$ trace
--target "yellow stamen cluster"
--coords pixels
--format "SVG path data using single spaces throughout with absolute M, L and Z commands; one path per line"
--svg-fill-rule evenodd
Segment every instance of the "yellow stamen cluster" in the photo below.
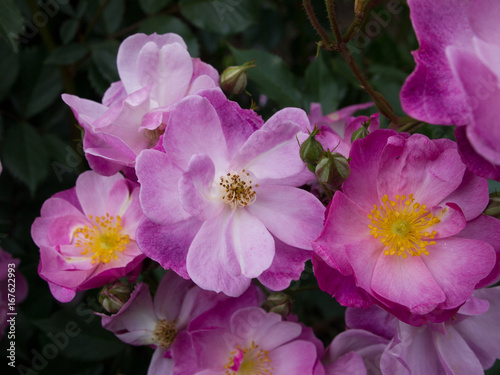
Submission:
M 230 205 L 232 209 L 236 209 L 238 207 L 244 207 L 253 203 L 256 199 L 256 193 L 253 188 L 251 179 L 250 178 L 250 174 L 243 169 L 241 173 L 235 172 L 229 172 L 225 175 L 220 177 L 219 186 L 221 190 L 222 198 L 224 202 Z M 259 187 L 256 183 L 254 187 Z
M 240 345 L 238 345 L 236 350 L 231 352 L 228 363 L 224 366 L 226 375 L 272 375 L 273 367 L 271 367 L 271 360 L 269 357 L 269 351 L 261 349 L 253 341 L 249 347 L 242 349 Z M 241 359 L 241 354 L 244 357 Z M 234 358 L 239 356 L 239 359 Z
M 86 225 L 81 228 L 77 228 L 74 233 L 76 243 L 74 245 L 82 249 L 81 255 L 90 256 L 92 260 L 92 264 L 99 263 L 108 263 L 113 260 L 118 258 L 116 252 L 123 252 L 130 241 L 129 236 L 122 234 L 121 217 L 119 216 L 114 217 L 107 214 L 104 216 L 96 216 L 88 215 L 93 224 L 92 228 Z
M 174 342 L 177 335 L 177 330 L 175 325 L 175 321 L 171 322 L 164 319 L 160 319 L 157 324 L 153 333 L 152 340 L 165 350 L 168 350 L 173 342 Z
M 413 256 L 428 255 L 427 246 L 435 244 L 435 241 L 428 241 L 428 239 L 432 240 L 437 234 L 435 230 L 429 232 L 428 229 L 441 221 L 428 211 L 426 205 L 422 205 L 414 200 L 412 193 L 409 197 L 396 195 L 395 201 L 389 200 L 388 195 L 383 196 L 382 201 L 383 205 L 378 206 L 374 204 L 374 208 L 368 216 L 372 223 L 368 226 L 372 235 L 377 238 L 385 245 L 384 255 L 397 255 L 405 258 L 409 255 Z

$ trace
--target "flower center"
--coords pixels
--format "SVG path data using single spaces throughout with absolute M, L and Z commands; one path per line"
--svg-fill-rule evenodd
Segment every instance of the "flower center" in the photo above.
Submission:
M 75 231 L 76 246 L 82 249 L 82 255 L 90 256 L 93 264 L 101 262 L 106 263 L 118 258 L 115 252 L 123 252 L 130 241 L 129 236 L 122 234 L 121 217 L 119 216 L 114 217 L 107 214 L 104 216 L 95 216 L 89 215 L 90 220 L 95 224 L 91 227 L 85 226 L 82 228 L 77 228 Z
M 143 132 L 144 137 L 148 140 L 148 148 L 152 148 L 153 147 L 157 144 L 160 137 L 164 132 L 165 131 L 163 123 L 161 126 L 153 130 L 145 129 Z
M 406 259 L 407 255 L 418 256 L 422 254 L 430 255 L 426 248 L 429 245 L 435 245 L 436 241 L 429 241 L 426 239 L 433 239 L 437 233 L 434 229 L 430 233 L 427 229 L 440 222 L 438 218 L 433 215 L 426 209 L 426 205 L 422 205 L 414 200 L 412 193 L 409 197 L 396 195 L 395 201 L 389 200 L 388 196 L 384 195 L 382 199 L 383 205 L 378 206 L 374 204 L 374 208 L 368 216 L 372 223 L 368 226 L 372 235 L 380 240 L 385 246 L 384 255 L 399 255 Z
M 223 201 L 231 206 L 233 210 L 240 206 L 241 207 L 247 206 L 253 203 L 256 199 L 256 193 L 253 188 L 251 179 L 250 178 L 250 174 L 243 169 L 240 173 L 232 171 L 223 176 L 220 177 L 219 186 Z M 254 187 L 258 187 L 257 183 Z
M 273 368 L 271 366 L 271 360 L 269 357 L 269 352 L 262 349 L 252 341 L 251 345 L 248 347 L 243 349 L 238 345 L 235 351 L 231 351 L 228 363 L 224 366 L 226 375 L 272 375 Z
M 175 322 L 170 322 L 164 319 L 160 319 L 157 324 L 154 330 L 153 335 L 153 341 L 157 343 L 161 347 L 165 350 L 168 350 L 175 339 L 177 335 L 177 331 L 176 329 Z

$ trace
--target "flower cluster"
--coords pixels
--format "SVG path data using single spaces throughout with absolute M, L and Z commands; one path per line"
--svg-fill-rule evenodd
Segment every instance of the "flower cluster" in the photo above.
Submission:
M 453 373 L 455 367 L 474 374 L 491 366 L 500 353 L 497 329 L 487 329 L 499 315 L 498 288 L 488 288 L 500 278 L 500 220 L 482 214 L 489 202 L 487 179 L 467 159 L 467 148 L 448 139 L 433 140 L 421 135 L 380 128 L 379 113 L 352 118 L 355 111 L 371 108 L 372 103 L 354 105 L 323 116 L 320 105 L 313 102 L 309 115 L 300 108 L 282 108 L 265 121 L 254 109 L 243 109 L 220 90 L 217 70 L 198 59 L 191 58 L 182 39 L 176 34 L 154 35 L 135 34 L 120 45 L 117 62 L 120 81 L 113 83 L 99 103 L 69 95 L 62 95 L 85 132 L 83 148 L 92 171 L 81 173 L 74 188 L 58 193 L 46 201 L 32 227 L 32 238 L 40 250 L 39 276 L 48 282 L 52 295 L 60 302 L 72 301 L 77 292 L 105 286 L 99 297 L 109 314 L 101 314 L 103 327 L 127 344 L 154 348 L 148 374 L 327 375 L 349 373 L 416 374 Z M 477 21 L 477 8 L 457 9 L 445 15 L 451 29 L 434 44 L 433 29 L 422 29 L 421 18 L 435 3 L 425 0 L 409 0 L 417 33 L 424 47 L 416 55 L 418 66 L 401 93 L 409 113 L 417 117 L 423 113 L 432 121 L 458 125 L 457 138 L 472 146 L 481 157 L 496 166 L 494 139 L 480 138 L 482 124 L 490 118 L 489 99 L 473 110 L 463 104 L 468 87 L 468 70 L 495 69 L 489 47 L 492 42 Z M 272 304 L 288 305 L 289 298 L 265 295 L 286 289 L 300 277 L 306 262 L 311 259 L 318 286 L 347 307 L 346 322 L 349 329 L 336 337 L 327 348 L 291 312 L 290 305 L 270 310 Z M 469 40 L 482 54 L 478 61 L 458 46 Z M 427 87 L 432 80 L 439 103 L 422 95 L 417 89 Z M 469 16 L 465 36 L 455 35 L 466 12 Z M 454 84 L 445 88 L 439 80 L 452 78 Z M 457 111 L 443 116 L 441 106 Z

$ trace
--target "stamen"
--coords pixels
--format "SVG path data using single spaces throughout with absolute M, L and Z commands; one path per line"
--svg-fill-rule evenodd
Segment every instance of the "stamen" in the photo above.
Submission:
M 269 351 L 261 349 L 252 341 L 250 346 L 242 349 L 239 344 L 236 349 L 230 353 L 229 361 L 224 367 L 226 375 L 272 375 L 273 368 L 271 365 L 271 360 L 269 357 Z
M 367 216 L 371 222 L 368 226 L 372 235 L 380 240 L 385 246 L 384 255 L 397 255 L 405 258 L 409 255 L 414 256 L 420 256 L 421 254 L 430 255 L 426 247 L 437 243 L 434 241 L 427 241 L 434 239 L 437 234 L 435 230 L 430 231 L 426 230 L 441 221 L 427 210 L 426 206 L 414 201 L 413 194 L 410 194 L 409 197 L 396 195 L 394 201 L 390 200 L 386 194 L 382 198 L 382 205 L 378 206 L 374 204 L 374 209 Z
M 220 176 L 219 187 L 223 201 L 231 206 L 233 210 L 239 207 L 244 207 L 253 203 L 256 199 L 256 193 L 253 189 L 252 181 L 250 178 L 250 174 L 243 169 L 240 173 L 231 171 L 224 176 Z M 254 187 L 259 187 L 256 183 Z
M 153 341 L 157 343 L 161 347 L 165 350 L 168 350 L 173 342 L 174 342 L 177 335 L 177 330 L 175 324 L 177 322 L 170 322 L 164 319 L 160 319 L 157 324 L 153 333 Z
M 75 229 L 74 236 L 76 241 L 75 246 L 82 248 L 81 255 L 90 256 L 93 264 L 101 262 L 107 263 L 118 258 L 115 252 L 123 252 L 130 241 L 129 236 L 122 234 L 121 216 L 110 216 L 108 213 L 104 216 L 95 216 L 89 215 L 90 220 L 95 223 L 92 227 L 86 226 Z

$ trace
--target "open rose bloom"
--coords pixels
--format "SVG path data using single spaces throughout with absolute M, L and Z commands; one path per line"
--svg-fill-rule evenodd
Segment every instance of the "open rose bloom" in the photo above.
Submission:
M 401 99 L 404 110 L 412 117 L 434 124 L 457 125 L 456 136 L 460 151 L 466 164 L 476 173 L 487 178 L 500 179 L 500 128 L 497 124 L 500 113 L 498 105 L 500 98 L 500 28 L 497 23 L 500 12 L 500 3 L 495 0 L 444 0 L 440 1 L 424 0 L 409 0 L 412 22 L 420 44 L 420 49 L 414 53 L 416 68 L 406 81 L 401 92 Z
M 121 80 L 112 84 L 103 97 L 102 104 L 66 94 L 62 98 L 71 108 L 76 118 L 85 131 L 84 151 L 92 169 L 101 174 L 110 175 L 125 167 L 134 167 L 136 157 L 141 151 L 155 146 L 165 126 L 162 110 L 175 103 L 184 97 L 202 89 L 218 87 L 218 73 L 214 68 L 190 56 L 185 43 L 179 35 L 170 33 L 161 35 L 134 34 L 123 41 L 118 51 L 117 62 L 118 71 Z
M 186 332 L 183 349 L 179 346 L 179 366 L 173 374 L 180 375 L 235 375 L 240 374 L 257 375 L 261 374 L 290 375 L 324 375 L 323 366 L 317 361 L 318 353 L 322 353 L 323 349 L 321 344 L 315 337 L 310 335 L 300 323 L 289 321 L 284 321 L 280 315 L 273 313 L 267 313 L 259 307 L 241 306 L 237 299 L 231 299 L 217 305 L 214 309 L 207 311 L 191 322 Z
M 86 171 L 77 178 L 76 187 L 56 194 L 45 202 L 41 210 L 41 216 L 34 221 L 31 231 L 33 240 L 40 249 L 39 275 L 49 283 L 50 290 L 56 299 L 66 303 L 74 298 L 76 291 L 100 287 L 111 281 L 118 279 L 132 273 L 138 274 L 144 256 L 137 246 L 135 239 L 135 233 L 140 220 L 143 216 L 139 203 L 139 190 L 137 184 L 126 180 L 120 173 L 106 178 L 91 171 Z
M 225 295 L 203 290 L 190 281 L 183 279 L 170 270 L 161 280 L 153 300 L 149 291 L 148 285 L 144 283 L 137 284 L 127 303 L 116 314 L 109 316 L 102 314 L 102 326 L 116 334 L 119 339 L 131 345 L 149 345 L 156 348 L 148 371 L 150 375 L 158 374 L 171 374 L 175 363 L 174 352 L 173 348 L 176 344 L 179 333 L 185 330 L 190 321 L 205 311 L 215 306 L 218 301 L 225 299 Z M 256 289 L 251 289 L 244 298 L 256 304 L 258 300 L 258 294 Z
M 312 254 L 311 242 L 321 231 L 324 207 L 313 195 L 296 187 L 311 180 L 312 176 L 299 157 L 297 138 L 304 140 L 307 135 L 304 131 L 309 122 L 304 111 L 291 107 L 278 112 L 259 128 L 253 111 L 243 110 L 225 98 L 219 90 L 212 90 L 182 99 L 170 113 L 162 144 L 164 152 L 157 150 L 145 150 L 138 157 L 136 170 L 141 186 L 140 199 L 146 218 L 140 225 L 137 234 L 139 246 L 147 256 L 157 261 L 165 268 L 170 268 L 185 278 L 190 278 L 200 287 L 233 296 L 241 295 L 250 284 L 252 278 L 257 278 L 265 285 L 274 290 L 285 289 L 293 279 L 299 278 L 305 262 Z
M 468 172 L 461 160 L 454 142 L 445 139 L 431 140 L 419 134 L 407 137 L 390 130 L 378 130 L 361 140 L 354 142 L 351 152 L 351 173 L 343 186 L 343 191 L 336 192 L 330 204 L 323 232 L 314 243 L 315 257 L 313 262 L 320 287 L 336 297 L 344 305 L 361 307 L 376 303 L 410 324 L 419 325 L 428 320 L 439 321 L 447 319 L 469 298 L 476 287 L 487 285 L 498 277 L 496 248 L 499 243 L 496 234 L 500 229 L 499 219 L 481 215 L 489 200 L 487 181 Z
M 323 361 L 327 374 L 333 374 L 337 372 L 329 372 L 339 361 L 328 364 L 331 359 L 350 350 L 349 357 L 361 357 L 370 373 L 376 373 L 385 375 L 400 374 L 424 375 L 431 374 L 484 374 L 484 370 L 490 368 L 500 356 L 500 343 L 498 339 L 500 329 L 497 323 L 500 315 L 500 288 L 479 288 L 454 316 L 440 323 L 431 323 L 418 327 L 406 324 L 376 306 L 366 309 L 348 308 L 346 312 L 346 324 L 349 329 L 337 336 L 331 344 Z

